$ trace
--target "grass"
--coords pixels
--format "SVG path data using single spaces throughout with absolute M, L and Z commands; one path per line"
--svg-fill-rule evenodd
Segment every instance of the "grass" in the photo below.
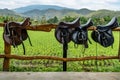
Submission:
M 28 41 L 27 39 L 24 43 L 26 48 L 26 56 L 35 56 L 39 55 L 54 56 L 62 57 L 62 44 L 58 43 L 54 36 L 54 30 L 50 31 L 52 32 L 33 31 L 28 31 L 29 34 L 33 45 L 34 46 L 30 46 Z M 102 47 L 101 45 L 97 44 L 91 39 L 90 34 L 91 36 L 91 31 L 89 31 L 89 37 L 92 43 L 93 44 L 89 44 L 89 48 L 85 50 L 85 53 L 83 53 L 83 47 L 84 46 L 80 45 L 76 48 L 75 49 L 74 44 L 75 43 L 71 42 L 69 44 L 68 50 L 67 57 L 74 58 L 83 57 L 83 55 L 86 56 L 95 56 L 96 54 L 100 56 L 102 55 L 109 56 L 118 55 L 118 49 L 119 37 L 118 32 L 114 32 L 115 41 L 113 45 L 113 48 L 110 47 L 106 48 Z M 45 72 L 54 71 L 59 72 L 57 71 L 62 71 L 62 63 L 61 61 L 45 60 L 31 60 L 27 61 L 23 60 L 18 60 L 12 59 L 11 62 L 10 67 L 10 71 L 13 72 L 29 71 L 38 72 Z M 105 60 L 97 61 L 98 68 L 97 68 L 95 60 L 91 60 L 87 61 L 82 61 L 68 62 L 67 65 L 67 71 L 87 72 L 120 72 L 120 62 L 117 60 Z M 18 55 L 23 55 L 23 52 L 21 44 L 19 47 L 14 49 L 12 46 L 12 50 L 11 54 Z M 0 43 L 1 41 L 0 50 L 0 54 L 3 54 L 4 52 L 4 45 L 3 41 L 2 36 L 3 29 L 1 27 L 0 32 L 0 38 L 1 36 Z M 4 63 L 3 62 L 3 59 L 0 59 L 0 64 Z M 0 67 L 0 70 L 2 70 L 2 64 Z

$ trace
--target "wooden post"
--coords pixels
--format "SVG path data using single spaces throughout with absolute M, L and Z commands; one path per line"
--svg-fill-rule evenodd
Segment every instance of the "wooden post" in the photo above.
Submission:
M 9 71 L 10 59 L 6 57 L 4 58 L 3 67 L 3 71 Z M 4 41 L 4 54 L 6 55 L 10 55 L 11 53 L 11 45 L 10 45 Z

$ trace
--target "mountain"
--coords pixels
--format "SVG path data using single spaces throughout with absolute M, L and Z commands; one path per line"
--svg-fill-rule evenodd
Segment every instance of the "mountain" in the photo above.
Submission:
M 116 17 L 120 16 L 120 11 L 105 10 L 105 9 L 98 10 L 96 11 L 83 8 L 84 9 L 75 10 L 69 9 L 65 9 L 59 10 L 53 9 L 41 10 L 37 9 L 31 10 L 23 13 L 21 13 L 27 17 L 36 18 L 41 18 L 42 16 L 46 16 L 47 20 L 49 18 L 55 17 L 53 16 L 56 16 L 61 19 L 62 17 L 67 16 L 76 17 L 76 16 L 91 17 L 101 17 L 110 16 L 111 17 L 116 16 Z
M 22 15 L 11 10 L 7 9 L 0 9 L 0 15 L 3 16 L 7 16 L 5 15 L 12 16 L 22 16 Z
M 86 8 L 82 8 L 82 9 L 75 11 L 78 13 L 83 15 L 87 15 L 93 12 L 96 12 L 94 10 L 90 10 Z
M 84 16 L 92 12 L 93 12 L 95 11 L 91 10 L 85 8 L 77 10 L 78 9 L 73 9 L 59 6 L 51 5 L 30 5 L 28 6 L 22 7 L 14 9 L 13 11 L 18 12 L 16 13 L 21 13 L 26 16 L 31 17 L 39 17 L 45 15 L 49 18 L 49 17 L 53 17 L 54 15 L 59 17 L 67 15 L 74 16 L 72 15 L 77 16 L 83 15 Z
M 31 5 L 27 6 L 14 9 L 12 10 L 18 13 L 22 13 L 32 10 L 36 9 L 41 10 L 53 9 L 60 10 L 65 9 L 69 9 L 65 7 L 63 7 L 52 5 Z
M 4 9 L 0 9 L 0 16 L 2 15 L 17 16 L 22 16 L 27 17 L 41 19 L 44 15 L 47 19 L 52 18 L 55 16 L 56 16 L 60 19 L 64 17 L 64 16 L 79 17 L 77 16 L 90 17 L 100 17 L 109 16 L 111 17 L 116 16 L 116 17 L 120 16 L 120 11 L 115 11 L 103 9 L 99 10 L 95 11 L 97 10 L 90 10 L 85 8 L 79 9 L 72 9 L 64 7 L 49 5 L 29 5 L 31 6 L 22 7 L 12 10 Z
M 116 17 L 120 16 L 120 11 L 115 11 L 103 9 L 99 10 L 98 10 L 87 15 L 85 16 L 90 17 L 103 17 L 108 16 L 112 17 L 116 16 Z
M 81 16 L 79 15 L 83 16 L 79 13 L 78 14 L 76 10 L 66 9 L 59 10 L 53 9 L 42 10 L 34 9 L 35 10 L 31 10 L 23 13 L 22 14 L 28 17 L 37 18 L 41 18 L 42 16 L 46 16 L 46 18 L 51 18 L 55 16 L 58 16 L 56 17 L 61 18 L 65 16 L 74 16 L 72 17 L 77 16 Z

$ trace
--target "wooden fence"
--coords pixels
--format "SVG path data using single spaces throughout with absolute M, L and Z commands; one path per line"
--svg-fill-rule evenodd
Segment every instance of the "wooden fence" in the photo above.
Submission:
M 89 56 L 91 57 L 87 56 L 89 57 L 74 58 L 65 58 L 50 56 L 25 56 L 11 55 L 11 45 L 10 45 L 5 42 L 4 43 L 4 54 L 2 55 L 0 55 L 0 58 L 4 58 L 3 67 L 3 71 L 9 71 L 10 61 L 10 59 L 24 60 L 28 60 L 41 59 L 56 60 L 63 61 L 64 62 L 73 61 L 77 61 L 92 60 L 97 60 L 95 59 L 100 60 L 115 59 L 119 59 L 118 55 L 116 56 L 97 56 L 97 59 L 96 56 Z M 27 30 L 41 31 L 50 32 L 53 28 L 54 30 L 57 25 L 53 24 L 52 24 L 48 24 L 44 25 L 40 25 L 32 26 L 27 26 Z M 88 30 L 94 30 L 97 28 L 95 26 L 91 26 Z M 113 29 L 113 31 L 120 31 L 120 28 L 115 28 L 117 29 Z M 5 25 L 2 23 L 0 23 L 0 26 L 2 27 Z M 120 50 L 118 50 L 119 53 L 120 51 Z M 119 48 L 120 49 L 120 45 Z

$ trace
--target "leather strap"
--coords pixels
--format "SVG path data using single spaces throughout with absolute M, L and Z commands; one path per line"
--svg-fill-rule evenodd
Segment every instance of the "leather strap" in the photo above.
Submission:
M 32 45 L 32 43 L 30 38 L 28 34 L 28 38 L 30 45 L 31 47 Z
M 22 40 L 22 44 L 24 53 L 25 56 L 25 51 L 26 53 L 25 48 L 25 47 L 23 42 Z

